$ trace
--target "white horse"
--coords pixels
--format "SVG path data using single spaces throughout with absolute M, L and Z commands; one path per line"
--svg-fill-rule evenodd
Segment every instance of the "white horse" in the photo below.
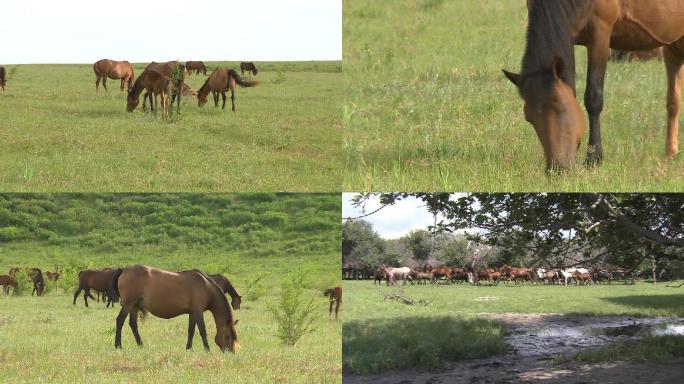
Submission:
M 390 280 L 390 284 L 394 284 L 395 280 L 403 280 L 403 285 L 405 285 L 408 279 L 411 272 L 411 269 L 407 267 L 393 268 L 386 268 Z
M 571 280 L 573 275 L 575 272 L 584 273 L 589 273 L 589 270 L 585 268 L 573 268 L 575 267 L 566 269 L 560 271 L 564 279 L 564 285 L 567 286 L 569 280 Z

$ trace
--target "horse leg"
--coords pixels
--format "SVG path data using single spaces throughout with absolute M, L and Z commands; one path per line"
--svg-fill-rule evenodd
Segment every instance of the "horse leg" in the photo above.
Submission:
M 338 319 L 338 315 L 339 309 L 341 302 L 341 300 L 337 299 L 336 300 L 335 314 L 335 318 L 336 322 Z
M 88 298 L 90 295 L 90 288 L 86 288 L 88 287 L 84 288 L 84 298 L 85 306 L 88 307 Z
M 329 303 L 329 318 L 331 319 L 333 309 L 334 299 L 335 298 L 331 297 Z M 332 297 L 332 292 L 331 295 Z
M 122 92 L 124 88 L 125 80 L 126 82 L 126 77 L 122 77 L 120 83 L 121 83 L 120 86 L 120 92 Z
M 231 91 L 231 97 L 232 111 L 235 111 L 235 102 L 234 104 L 235 96 L 235 92 L 232 88 Z
M 225 110 L 226 96 L 225 91 L 223 92 L 221 92 L 223 102 L 222 105 L 222 110 Z
M 106 90 L 104 91 L 108 91 L 107 87 L 106 86 L 107 75 L 104 75 L 102 78 L 102 82 L 103 88 Z
M 75 305 L 76 301 L 76 300 L 78 296 L 82 290 L 83 289 L 79 286 L 74 295 L 73 300 L 73 305 Z
M 587 84 L 585 94 L 585 106 L 589 115 L 590 131 L 590 137 L 587 152 L 586 165 L 591 166 L 598 165 L 602 162 L 603 156 L 603 150 L 601 140 L 601 133 L 600 116 L 602 112 L 604 104 L 604 84 L 608 60 L 610 56 L 610 37 L 612 28 L 612 24 L 603 23 L 597 24 L 593 32 L 593 42 L 587 46 L 588 54 L 588 67 Z
M 128 304 L 128 303 L 122 307 L 116 319 L 115 347 L 121 349 L 121 332 L 126 318 L 131 310 L 132 310 L 136 303 Z
M 207 340 L 207 336 L 205 324 L 202 312 L 196 312 L 198 313 L 193 313 L 193 317 L 195 317 L 195 321 L 196 321 L 203 344 L 205 350 L 209 352 L 209 345 Z
M 667 138 L 666 147 L 666 156 L 674 156 L 678 151 L 678 132 L 679 128 L 678 119 L 680 110 L 681 92 L 683 77 L 682 65 L 684 64 L 684 57 L 679 53 L 674 51 L 674 48 L 666 47 L 664 54 L 664 59 L 666 67 L 668 80 L 667 108 L 668 116 Z
M 186 346 L 186 350 L 188 350 L 192 349 L 192 342 L 194 335 L 196 324 L 196 323 L 191 313 L 189 315 L 188 334 L 188 338 Z
M 96 75 L 96 93 L 99 93 L 99 86 L 101 78 L 99 75 Z
M 138 315 L 138 311 L 139 311 L 137 307 L 134 307 L 130 312 L 129 321 L 129 325 L 132 331 L 138 346 L 142 347 L 143 345 L 138 329 L 138 323 L 137 325 Z

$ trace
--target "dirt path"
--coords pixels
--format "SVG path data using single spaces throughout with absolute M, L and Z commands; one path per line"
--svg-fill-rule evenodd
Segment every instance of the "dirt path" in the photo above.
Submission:
M 591 364 L 574 362 L 555 364 L 548 358 L 529 357 L 524 358 L 514 356 L 471 361 L 453 364 L 447 368 L 438 372 L 402 371 L 391 371 L 376 375 L 356 375 L 343 373 L 343 383 L 354 384 L 393 384 L 397 383 L 404 384 L 472 383 L 499 384 L 528 383 L 570 384 L 625 384 L 630 383 L 669 384 L 680 383 L 684 377 L 684 360 L 663 365 L 659 364 L 640 364 L 621 362 Z
M 351 384 L 364 383 L 382 384 L 397 383 L 405 384 L 470 383 L 500 384 L 507 383 L 542 383 L 565 384 L 600 383 L 604 384 L 643 383 L 678 383 L 684 381 L 684 360 L 669 364 L 634 363 L 626 362 L 594 363 L 569 362 L 554 364 L 551 356 L 555 354 L 569 354 L 580 349 L 590 348 L 616 341 L 631 339 L 634 335 L 607 336 L 602 333 L 586 332 L 587 329 L 609 328 L 613 330 L 626 331 L 636 328 L 674 321 L 680 323 L 682 319 L 651 318 L 645 319 L 609 316 L 568 316 L 560 314 L 526 314 L 504 313 L 500 314 L 478 314 L 482 316 L 499 320 L 507 324 L 510 335 L 506 336 L 506 341 L 516 350 L 515 354 L 486 359 L 452 363 L 445 369 L 435 372 L 427 372 L 414 370 L 390 371 L 375 375 L 355 375 L 347 372 L 343 372 L 343 382 Z

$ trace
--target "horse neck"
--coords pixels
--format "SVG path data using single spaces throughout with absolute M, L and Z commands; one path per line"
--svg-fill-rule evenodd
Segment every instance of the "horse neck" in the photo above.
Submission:
M 145 87 L 143 83 L 143 81 L 146 76 L 144 74 L 139 77 L 138 77 L 134 83 L 133 87 L 131 90 L 131 95 L 137 98 Z
M 556 57 L 561 58 L 565 64 L 565 71 L 561 74 L 561 78 L 574 89 L 575 81 L 575 64 L 574 47 L 575 39 L 573 33 L 577 26 L 578 20 L 586 19 L 585 15 L 590 10 L 591 0 L 565 0 L 563 1 L 534 1 L 529 10 L 527 38 L 527 45 L 523 59 L 522 72 L 523 76 L 545 69 L 551 68 L 553 62 Z
M 240 297 L 240 296 L 236 290 L 232 285 L 228 279 L 226 279 L 227 284 L 226 289 L 228 294 L 233 298 Z
M 204 84 L 198 91 L 197 95 L 201 98 L 206 98 L 210 91 L 209 80 L 210 79 L 207 79 Z

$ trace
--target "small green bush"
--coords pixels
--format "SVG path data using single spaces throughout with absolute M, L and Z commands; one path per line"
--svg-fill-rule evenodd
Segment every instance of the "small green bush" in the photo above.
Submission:
M 316 328 L 313 326 L 313 322 L 321 316 L 315 313 L 319 310 L 319 306 L 315 304 L 313 298 L 307 300 L 304 296 L 304 282 L 306 277 L 304 272 L 301 271 L 288 274 L 281 285 L 281 290 L 280 297 L 277 303 L 269 303 L 268 308 L 273 315 L 277 323 L 277 336 L 281 339 L 283 343 L 290 345 L 295 345 L 300 338 L 306 334 L 314 332 Z

